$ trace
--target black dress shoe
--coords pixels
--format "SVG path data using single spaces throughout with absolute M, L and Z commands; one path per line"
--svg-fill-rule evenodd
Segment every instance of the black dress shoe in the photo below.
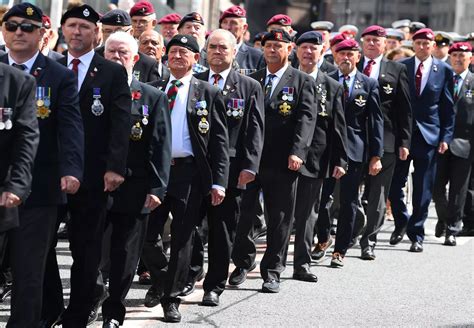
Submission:
M 265 293 L 277 293 L 280 291 L 279 282 L 274 279 L 267 279 L 262 285 L 262 292 Z
M 409 250 L 411 252 L 423 252 L 423 246 L 421 242 L 413 242 Z
M 191 294 L 195 291 L 195 283 L 200 281 L 204 278 L 205 274 L 204 270 L 201 270 L 197 276 L 195 280 L 196 281 L 189 282 L 186 284 L 179 296 L 187 296 Z
M 145 296 L 145 298 L 144 305 L 149 308 L 152 308 L 160 304 L 161 293 L 153 286 L 151 287 L 150 287 Z
M 171 322 L 176 323 L 181 321 L 181 315 L 178 309 L 179 305 L 178 303 L 166 303 L 161 305 L 163 306 L 164 320 L 166 322 Z
M 325 257 L 326 253 L 328 249 L 333 243 L 333 238 L 329 237 L 328 241 L 323 243 L 318 243 L 313 250 L 311 254 L 312 259 L 316 261 L 318 261 Z
M 311 282 L 317 282 L 318 280 L 317 276 L 310 271 L 310 269 L 306 268 L 298 268 L 297 270 L 296 268 L 293 274 L 293 279 L 302 281 Z
M 259 227 L 254 227 L 253 233 L 252 237 L 254 241 L 255 240 L 265 235 L 266 235 L 267 231 L 267 227 L 265 226 L 261 226 Z
M 366 248 L 362 250 L 361 255 L 361 259 L 364 260 L 375 260 L 376 258 L 372 247 L 366 247 Z
M 438 219 L 438 220 L 435 227 L 435 237 L 439 238 L 445 235 L 447 227 L 445 223 L 442 221 Z
M 256 263 L 254 262 L 252 266 L 248 269 L 247 269 L 236 267 L 229 277 L 229 285 L 236 286 L 241 284 L 246 280 L 247 276 L 248 273 L 256 268 Z
M 206 291 L 203 296 L 202 303 L 200 303 L 204 306 L 218 306 L 219 304 L 219 296 L 216 292 L 212 291 L 206 292 L 208 291 Z
M 446 236 L 445 240 L 444 245 L 449 246 L 456 246 L 456 240 L 455 236 L 451 235 L 447 236 Z
M 107 290 L 106 289 L 98 300 L 94 305 L 88 317 L 87 326 L 93 324 L 96 320 L 97 322 L 99 310 L 102 304 L 109 296 L 109 294 Z
M 114 319 L 106 319 L 103 323 L 102 328 L 119 328 L 120 324 L 119 321 L 118 321 Z
M 403 239 L 405 232 L 400 231 L 396 229 L 395 229 L 391 235 L 389 243 L 391 244 L 389 245 L 396 245 L 400 243 Z
M 12 284 L 11 282 L 7 282 L 1 285 L 0 286 L 0 302 L 6 301 L 5 300 L 9 297 L 10 297 L 12 289 Z

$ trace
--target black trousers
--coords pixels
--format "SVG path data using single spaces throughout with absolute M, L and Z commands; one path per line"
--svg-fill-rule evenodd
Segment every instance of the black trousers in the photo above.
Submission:
M 148 218 L 148 214 L 138 214 L 138 215 L 108 212 L 107 217 L 107 221 L 112 227 L 110 250 L 109 293 L 109 297 L 104 302 L 102 306 L 102 314 L 104 319 L 115 319 L 123 324 L 126 312 L 124 301 L 132 283 L 143 245 Z
M 311 248 L 313 244 L 314 236 L 314 229 L 317 217 L 314 213 L 314 209 L 319 207 L 322 187 L 324 179 L 313 178 L 300 175 L 298 179 L 298 183 L 296 197 L 295 216 L 295 233 L 294 266 L 295 269 L 305 267 L 309 269 L 311 262 Z
M 48 252 L 54 238 L 57 216 L 57 206 L 42 207 L 28 208 L 20 207 L 19 212 L 20 226 L 14 229 L 9 232 L 10 254 L 10 259 L 13 281 L 13 285 L 11 303 L 11 315 L 8 322 L 7 327 L 36 327 L 41 319 L 43 295 L 43 285 L 46 262 Z
M 328 241 L 330 237 L 330 231 L 333 214 L 333 208 L 332 210 L 333 200 L 333 195 L 336 196 L 336 187 L 338 181 L 334 178 L 330 177 L 323 180 L 323 184 L 321 194 L 319 208 L 317 211 L 318 214 L 316 224 L 316 232 L 318 243 L 324 243 Z
M 187 282 L 192 253 L 196 227 L 199 223 L 200 217 L 200 210 L 203 198 L 202 186 L 198 170 L 195 164 L 191 163 L 189 164 L 175 165 L 171 167 L 170 180 L 168 187 L 167 194 L 162 204 L 155 210 L 156 214 L 155 219 L 160 222 L 159 226 L 163 227 L 170 213 L 172 214 L 170 256 L 167 270 L 164 268 L 159 269 L 159 263 L 152 257 L 157 254 L 160 259 L 159 251 L 164 256 L 162 247 L 153 247 L 156 243 L 156 236 L 154 231 L 146 235 L 151 237 L 151 240 L 146 239 L 144 251 L 142 257 L 152 276 L 153 281 L 159 290 L 163 291 L 162 304 L 169 303 L 179 303 L 179 295 Z
M 366 166 L 362 163 L 356 162 L 349 160 L 349 165 L 347 173 L 340 180 L 340 211 L 338 219 L 334 252 L 340 252 L 343 256 L 346 252 L 352 238 L 357 209 L 358 209 L 359 195 L 359 187 L 363 174 L 363 170 Z
M 433 193 L 433 197 L 438 218 L 447 225 L 447 235 L 457 235 L 461 230 L 464 206 L 465 205 L 467 192 L 471 170 L 471 160 L 461 158 L 454 155 L 448 150 L 444 155 L 438 155 L 437 169 Z M 446 193 L 446 186 L 449 182 L 449 187 L 448 196 Z
M 360 240 L 360 245 L 362 250 L 368 247 L 375 247 L 377 240 L 377 235 L 383 225 L 386 209 L 386 204 L 390 188 L 397 157 L 395 153 L 384 153 L 384 154 L 381 160 L 382 166 L 382 170 L 375 176 L 368 175 L 366 180 L 368 184 L 369 189 L 367 211 L 366 215 L 367 219 L 367 223 L 365 231 Z
M 107 194 L 99 190 L 80 190 L 77 194 L 68 197 L 70 214 L 71 218 L 69 228 L 69 237 L 71 254 L 73 259 L 73 263 L 71 269 L 71 287 L 70 302 L 63 316 L 63 327 L 85 327 L 87 322 L 88 316 L 95 302 L 94 293 L 101 257 L 102 242 L 103 238 L 105 224 L 107 200 Z
M 240 214 L 240 207 L 242 190 L 231 188 L 226 191 L 226 196 L 221 204 L 217 206 L 213 206 L 208 203 L 208 210 L 207 215 L 209 227 L 208 250 L 208 270 L 204 282 L 204 291 L 213 291 L 220 294 L 224 291 L 228 275 L 233 243 L 235 238 L 236 229 Z

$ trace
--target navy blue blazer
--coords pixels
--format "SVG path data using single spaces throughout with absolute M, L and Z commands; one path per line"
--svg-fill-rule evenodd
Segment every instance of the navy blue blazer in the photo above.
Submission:
M 355 162 L 365 162 L 369 160 L 373 157 L 383 157 L 383 136 L 384 124 L 382 112 L 380 108 L 380 102 L 378 86 L 378 82 L 357 71 L 355 77 L 353 88 L 349 98 L 345 103 L 344 108 L 347 130 L 347 154 L 349 159 Z M 339 71 L 336 71 L 329 75 L 337 81 L 339 81 Z
M 259 69 L 263 60 L 263 52 L 255 48 L 250 47 L 244 43 L 240 47 L 236 55 L 235 59 L 241 69 Z
M 415 121 L 413 124 L 413 131 L 419 130 L 427 144 L 436 148 L 440 142 L 450 143 L 453 137 L 454 123 L 453 94 L 452 96 L 453 84 L 453 74 L 451 68 L 443 62 L 433 57 L 433 63 L 429 75 L 427 83 L 420 96 L 416 95 L 415 78 L 415 57 L 411 57 L 400 62 L 407 66 L 413 115 Z M 414 139 L 412 142 L 412 150 L 417 147 L 413 147 Z
M 30 72 L 35 77 L 37 86 L 46 88 L 46 93 L 50 95 L 50 104 L 45 113 L 37 113 L 40 133 L 40 140 L 37 154 L 35 160 L 33 173 L 32 192 L 25 203 L 25 207 L 50 206 L 66 203 L 66 197 L 60 187 L 60 179 L 64 176 L 73 176 L 82 181 L 83 175 L 84 149 L 84 141 L 83 122 L 79 107 L 79 101 L 76 78 L 73 72 L 51 59 L 39 53 Z M 8 55 L 4 55 L 0 59 L 3 63 L 8 63 Z M 38 110 L 38 106 L 35 102 L 35 110 Z

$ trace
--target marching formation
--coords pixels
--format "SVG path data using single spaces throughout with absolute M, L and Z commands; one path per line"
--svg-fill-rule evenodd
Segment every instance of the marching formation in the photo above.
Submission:
M 456 246 L 456 235 L 472 233 L 473 223 L 463 221 L 473 159 L 474 117 L 472 62 L 472 46 L 468 37 L 433 31 L 420 22 L 396 21 L 392 29 L 373 25 L 360 32 L 350 24 L 331 34 L 334 25 L 327 21 L 312 22 L 310 30 L 299 35 L 293 30 L 291 17 L 278 13 L 267 22 L 267 31 L 257 34 L 252 45 L 246 38 L 248 27 L 245 8 L 230 6 L 219 18 L 219 28 L 206 34 L 205 22 L 199 13 L 165 15 L 159 21 L 151 2 L 139 1 L 128 12 L 117 8 L 102 15 L 87 4 L 71 5 L 61 18 L 61 36 L 58 41 L 50 20 L 37 6 L 24 2 L 9 8 L 0 20 L 4 44 L 0 54 L 0 252 L 1 274 L 11 273 L 0 290 L 2 300 L 11 294 L 11 315 L 6 327 L 85 327 L 96 321 L 101 308 L 105 328 L 120 327 L 126 318 L 125 300 L 136 273 L 141 283 L 150 285 L 143 302 L 146 307 L 162 306 L 165 322 L 181 322 L 180 297 L 192 294 L 196 282 L 204 279 L 203 306 L 218 306 L 227 284 L 237 287 L 245 282 L 248 273 L 257 267 L 255 240 L 266 234 L 266 249 L 260 264 L 263 293 L 280 293 L 280 276 L 285 269 L 290 237 L 294 233 L 293 279 L 314 283 L 319 281 L 310 264 L 323 260 L 332 246 L 331 266 L 338 269 L 351 264 L 345 257 L 347 250 L 359 242 L 362 260 L 376 260 L 377 235 L 390 208 L 395 225 L 389 244 L 398 245 L 406 235 L 411 242 L 410 252 L 422 252 L 428 208 L 433 198 L 438 216 L 436 236 L 446 235 L 444 245 Z M 57 232 L 65 216 L 72 259 L 70 299 L 66 309 L 56 255 Z M 405 186 L 412 171 L 412 188 L 407 196 Z M 204 251 L 207 243 L 208 269 L 204 272 Z M 229 275 L 231 260 L 236 269 Z

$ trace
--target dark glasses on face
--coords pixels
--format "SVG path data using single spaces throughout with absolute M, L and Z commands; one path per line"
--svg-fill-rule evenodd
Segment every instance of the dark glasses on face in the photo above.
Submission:
M 6 21 L 4 24 L 5 29 L 10 32 L 15 32 L 19 26 L 22 32 L 30 33 L 34 31 L 35 28 L 41 28 L 41 26 L 30 23 L 20 23 Z

